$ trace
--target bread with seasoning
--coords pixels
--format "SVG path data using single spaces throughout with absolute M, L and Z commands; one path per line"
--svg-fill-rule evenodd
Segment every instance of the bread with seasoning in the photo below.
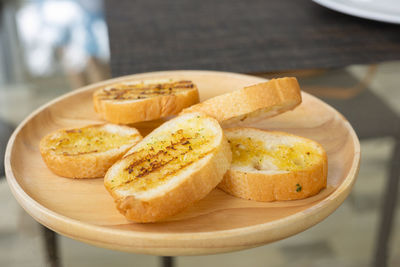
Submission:
M 110 124 L 99 124 L 79 128 L 61 129 L 49 134 L 42 139 L 39 146 L 42 157 L 49 169 L 54 173 L 60 176 L 71 178 L 92 178 L 103 177 L 108 169 L 113 164 L 125 154 L 128 150 L 142 139 L 140 133 L 134 128 Z
M 301 93 L 299 85 L 296 78 L 292 77 L 284 77 L 286 78 L 272 79 L 269 81 L 245 87 L 239 90 L 217 96 L 183 110 L 182 113 L 198 112 L 202 112 L 210 116 L 215 118 L 220 122 L 222 126 L 227 126 L 239 123 L 246 122 L 246 123 L 255 121 L 274 116 L 292 109 L 301 103 Z
M 101 115 L 103 119 L 116 124 L 128 124 L 137 122 L 153 120 L 164 117 L 177 114 L 183 109 L 194 104 L 198 103 L 199 99 L 198 90 L 195 84 L 190 81 L 181 80 L 177 81 L 169 80 L 147 80 L 143 81 L 127 81 L 107 86 L 94 92 L 93 97 L 95 111 Z
M 312 196 L 316 194 L 326 187 L 327 181 L 327 157 L 325 152 L 321 145 L 314 141 L 305 138 L 282 132 L 267 131 L 251 128 L 233 128 L 224 130 L 233 154 L 232 165 L 225 175 L 222 181 L 218 186 L 222 190 L 232 195 L 237 197 L 259 201 L 291 200 L 300 199 Z
M 181 211 L 190 205 L 206 196 L 221 181 L 231 162 L 231 150 L 220 126 L 216 120 L 203 114 L 197 113 L 191 113 L 182 115 L 168 121 L 153 131 L 134 147 L 120 160 L 109 169 L 104 180 L 105 187 L 115 199 L 116 207 L 127 219 L 137 222 L 153 222 L 162 220 Z

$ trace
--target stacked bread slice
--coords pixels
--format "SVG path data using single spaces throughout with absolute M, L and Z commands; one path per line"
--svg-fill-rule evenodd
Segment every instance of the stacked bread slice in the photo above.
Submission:
M 228 126 L 239 122 L 243 122 L 247 123 L 275 116 L 286 111 L 293 109 L 301 103 L 301 98 L 300 87 L 296 78 L 290 77 L 275 79 L 270 80 L 270 81 L 248 86 L 232 92 L 214 97 L 203 102 L 189 107 L 183 110 L 182 113 L 198 112 L 202 112 L 217 119 L 223 126 Z
M 250 128 L 221 129 L 233 125 L 268 118 L 293 109 L 301 103 L 301 93 L 296 78 L 283 78 L 248 86 L 236 91 L 215 97 L 198 104 L 198 93 L 196 85 L 190 81 L 155 81 L 127 82 L 111 85 L 96 91 L 93 97 L 95 110 L 106 120 L 115 123 L 126 124 L 155 119 L 180 113 L 177 117 L 166 122 L 154 130 L 142 140 L 132 137 L 128 151 L 127 146 L 115 145 L 125 154 L 109 168 L 104 178 L 104 185 L 114 199 L 118 210 L 128 219 L 137 222 L 154 222 L 162 220 L 183 210 L 190 205 L 203 198 L 212 190 L 217 187 L 234 196 L 260 201 L 288 200 L 305 198 L 316 194 L 326 186 L 327 164 L 326 153 L 317 142 L 282 132 L 271 132 Z M 50 169 L 56 173 L 68 177 L 78 177 L 78 174 L 68 175 L 57 171 L 59 164 L 49 160 L 47 154 L 58 151 L 58 147 L 47 137 L 42 142 L 52 149 L 43 150 L 42 154 Z M 78 154 L 86 154 L 86 150 L 77 147 Z M 93 138 L 83 144 L 93 145 Z M 69 153 L 66 145 L 64 152 Z M 53 140 L 62 140 L 62 136 Z
M 196 86 L 192 81 L 178 80 L 146 80 L 144 81 L 129 81 L 113 84 L 96 90 L 93 95 L 94 109 L 109 123 L 102 125 L 91 125 L 84 127 L 59 130 L 44 137 L 40 143 L 40 152 L 48 168 L 57 175 L 69 178 L 91 178 L 104 177 L 106 171 L 134 145 L 143 138 L 134 127 L 122 126 L 116 124 L 125 124 L 156 119 L 179 113 L 184 108 L 198 102 L 198 91 Z

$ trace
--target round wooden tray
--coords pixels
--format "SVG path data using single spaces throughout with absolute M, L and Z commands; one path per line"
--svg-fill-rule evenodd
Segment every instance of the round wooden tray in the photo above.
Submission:
M 294 235 L 312 226 L 324 219 L 342 203 L 349 193 L 357 175 L 360 158 L 360 146 L 356 134 L 346 119 L 331 107 L 316 98 L 304 93 L 302 104 L 295 110 L 250 126 L 266 129 L 278 129 L 310 138 L 321 143 L 328 155 L 328 187 L 315 196 L 304 200 L 265 203 L 244 200 L 230 196 L 217 189 L 213 191 L 205 198 L 183 212 L 163 222 L 150 224 L 140 224 L 129 222 L 115 209 L 113 200 L 104 187 L 102 179 L 89 179 L 79 180 L 58 177 L 49 171 L 42 160 L 38 147 L 40 139 L 49 132 L 63 127 L 80 126 L 101 121 L 93 109 L 92 92 L 101 86 L 121 80 L 136 80 L 158 78 L 190 79 L 199 86 L 201 100 L 252 84 L 266 80 L 251 76 L 231 73 L 210 71 L 165 71 L 127 76 L 88 86 L 60 97 L 38 109 L 21 123 L 10 139 L 5 156 L 6 175 L 11 190 L 22 207 L 40 223 L 65 236 L 101 247 L 132 252 L 159 255 L 185 255 L 208 254 L 232 251 L 258 246 Z M 163 121 L 162 120 L 134 125 L 145 135 Z

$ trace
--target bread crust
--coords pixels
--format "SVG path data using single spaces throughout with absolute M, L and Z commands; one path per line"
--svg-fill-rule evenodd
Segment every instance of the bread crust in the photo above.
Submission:
M 189 174 L 177 184 L 168 190 L 150 198 L 142 198 L 131 195 L 125 196 L 119 194 L 110 188 L 110 186 L 106 181 L 112 179 L 111 169 L 107 173 L 105 177 L 105 187 L 113 197 L 115 201 L 117 209 L 129 220 L 143 223 L 160 221 L 183 210 L 197 201 L 205 197 L 209 192 L 215 188 L 222 179 L 224 174 L 230 166 L 232 155 L 229 145 L 226 138 L 223 134 L 222 130 L 216 121 L 211 118 L 207 118 L 215 121 L 214 125 L 221 130 L 221 135 L 220 139 L 211 152 L 197 162 L 193 163 L 197 165 L 193 170 L 193 164 L 186 167 L 187 169 L 191 168 Z
M 223 126 L 225 126 L 240 122 L 258 120 L 274 116 L 294 108 L 301 103 L 301 93 L 299 85 L 296 78 L 292 77 L 284 77 L 286 78 L 272 79 L 269 81 L 245 87 L 227 94 L 220 95 L 190 107 L 183 110 L 182 113 L 198 112 L 202 112 L 217 119 Z
M 116 198 L 115 201 L 117 208 L 127 219 L 137 222 L 156 222 L 175 214 L 183 210 L 197 201 L 203 198 L 219 184 L 224 174 L 230 165 L 231 153 L 228 143 L 225 139 L 222 146 L 208 158 L 206 163 L 195 171 L 176 187 L 163 195 L 144 201 L 133 196 Z
M 266 174 L 255 171 L 244 171 L 231 168 L 228 170 L 218 187 L 224 191 L 234 196 L 246 199 L 260 201 L 270 201 L 289 200 L 302 199 L 318 194 L 327 184 L 327 158 L 326 153 L 320 145 L 314 141 L 286 133 L 280 132 L 265 131 L 251 128 L 232 128 L 224 131 L 246 131 L 246 129 L 250 131 L 256 131 L 262 134 L 262 132 L 296 137 L 307 142 L 311 142 L 319 146 L 322 152 L 320 160 L 308 168 L 296 171 L 291 171 L 287 173 Z
M 111 124 L 101 124 L 97 125 L 90 125 L 82 128 L 66 129 L 61 129 L 53 132 L 47 135 L 40 141 L 39 148 L 43 159 L 49 169 L 57 175 L 68 178 L 96 178 L 103 177 L 109 168 L 129 150 L 133 146 L 143 138 L 135 128 L 128 127 L 126 126 L 112 125 L 112 127 L 124 132 L 132 134 L 134 136 L 131 142 L 128 144 L 105 151 L 101 152 L 95 152 L 80 154 L 63 154 L 57 153 L 51 149 L 48 144 L 49 140 L 54 136 L 63 131 L 75 130 L 89 127 L 100 128 Z
M 118 100 L 106 100 L 100 99 L 99 95 L 103 89 L 99 89 L 93 94 L 93 98 L 95 111 L 99 113 L 102 117 L 104 119 L 110 122 L 118 124 L 127 124 L 144 121 L 154 120 L 160 118 L 178 114 L 183 109 L 199 102 L 199 96 L 197 87 L 194 84 L 194 87 L 183 92 L 177 94 L 161 95 L 134 101 L 132 100 L 126 100 L 122 101 Z

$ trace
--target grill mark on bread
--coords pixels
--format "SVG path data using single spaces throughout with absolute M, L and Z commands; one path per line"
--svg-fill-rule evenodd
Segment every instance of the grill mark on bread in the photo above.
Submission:
M 161 180 L 166 180 L 168 176 L 171 176 L 175 174 L 186 167 L 190 165 L 196 161 L 201 159 L 212 152 L 213 151 L 211 151 L 202 154 L 195 159 L 197 160 L 192 160 L 180 165 L 180 168 L 174 170 L 166 173 Z M 174 160 L 178 159 L 178 157 L 174 157 L 173 159 L 167 162 L 161 166 L 159 166 L 155 169 L 154 170 L 160 169 L 160 168 L 173 161 Z M 141 175 L 139 175 L 135 177 L 140 178 L 142 177 L 150 174 L 152 172 L 148 172 L 140 176 Z M 134 180 L 130 181 L 133 182 Z M 183 155 L 182 153 L 181 155 Z
M 115 97 L 114 95 L 113 99 L 124 99 L 123 95 L 126 94 L 127 90 L 121 90 L 123 91 L 119 91 L 115 92 Z
M 124 169 L 130 173 L 132 172 L 132 170 L 134 167 L 139 165 L 144 162 L 149 161 L 147 162 L 151 161 L 151 159 L 156 157 L 157 155 L 164 154 L 167 152 L 165 151 L 161 150 L 159 151 L 153 155 L 149 154 L 145 157 L 138 160 L 132 163 L 127 167 Z M 130 156 L 135 156 L 133 155 L 138 154 L 144 151 L 145 150 L 141 150 L 129 155 Z
M 142 166 L 141 171 L 143 168 L 143 172 L 119 185 L 113 187 L 110 189 L 116 189 L 121 187 L 126 186 L 133 182 L 136 182 L 138 177 L 139 178 L 146 179 L 146 175 L 147 176 L 156 171 L 160 169 L 166 165 L 179 158 L 180 157 L 173 157 L 172 159 L 166 162 L 161 163 L 163 164 L 158 164 L 158 161 L 156 167 L 149 171 L 143 167 Z M 195 159 L 179 165 L 180 167 L 171 171 L 166 173 L 163 177 L 158 178 L 159 182 L 167 180 L 169 176 L 170 177 L 174 175 L 188 166 L 197 161 L 203 158 L 212 152 L 213 150 L 208 151 L 208 152 L 201 154 Z M 187 153 L 183 153 L 179 155 L 181 156 Z
M 161 146 L 158 151 L 154 148 L 154 144 L 149 143 L 147 147 L 126 156 L 126 158 L 130 157 L 132 161 L 123 170 L 121 176 L 123 177 L 118 184 L 111 187 L 113 189 L 124 187 L 141 180 L 146 185 L 164 181 L 186 167 L 197 161 L 213 151 L 214 150 L 194 150 L 192 146 L 199 148 L 206 147 L 211 141 L 198 133 L 196 133 L 192 136 L 186 135 L 181 129 L 171 134 L 173 139 L 178 138 L 174 141 L 161 140 L 157 141 Z
M 162 154 L 167 155 L 168 155 L 168 150 L 176 150 L 175 146 L 181 144 L 185 145 L 188 139 L 192 139 L 193 138 L 182 137 L 179 141 L 174 143 L 171 141 L 170 145 L 166 146 L 165 149 L 167 150 L 159 150 L 157 153 L 153 154 L 147 154 L 145 157 L 133 162 L 127 167 L 126 166 L 125 170 L 133 169 L 136 166 L 144 162 L 150 162 L 158 156 Z M 145 148 L 128 155 L 133 157 L 141 153 L 145 152 Z M 151 146 L 150 150 L 154 150 L 153 146 L 152 148 Z
M 168 95 L 172 95 L 181 92 L 192 89 L 195 87 L 192 81 L 185 81 L 183 80 L 181 81 L 165 83 L 158 83 L 146 85 L 140 84 L 131 84 L 133 85 L 126 84 L 114 85 L 116 86 L 109 89 L 103 89 L 99 92 L 98 96 L 100 100 L 128 100 L 143 99 L 158 96 Z M 121 88 L 117 88 L 118 85 Z
M 165 150 L 160 150 L 154 154 L 148 154 L 144 157 L 129 164 L 130 165 L 124 169 L 132 174 L 133 168 L 145 162 L 149 162 L 149 168 L 141 169 L 141 172 L 135 177 L 142 177 L 150 173 L 155 170 L 159 169 L 174 160 L 183 155 L 187 153 L 192 149 L 189 148 L 184 150 L 183 153 L 178 154 L 178 156 L 173 156 L 170 160 L 166 161 L 162 159 L 156 159 L 162 155 L 167 156 L 171 156 L 171 154 L 167 152 L 173 150 L 173 151 L 177 150 L 177 146 L 180 145 L 184 146 L 190 143 L 190 137 L 182 137 L 179 141 L 175 143 L 171 141 L 171 144 L 165 147 Z M 140 150 L 130 155 L 133 157 L 138 154 L 145 150 Z
M 73 129 L 69 130 L 65 130 L 65 132 L 69 134 L 70 133 L 82 133 L 82 130 L 80 129 Z
M 148 164 L 150 164 L 149 168 L 141 167 L 139 174 L 135 176 L 135 177 L 139 178 L 147 175 L 154 171 L 155 171 L 166 165 L 171 162 L 177 159 L 181 156 L 185 155 L 188 151 L 184 151 L 186 152 L 181 153 L 177 156 L 173 156 L 170 160 L 165 161 L 161 159 L 162 160 L 156 161 L 158 160 L 152 161 L 151 160 L 151 159 L 155 159 L 155 157 L 151 157 L 152 155 L 144 160 L 140 160 L 141 163 L 148 161 L 151 162 Z M 131 164 L 125 169 L 126 172 L 127 170 L 130 175 L 133 171 L 133 167 L 138 166 L 137 162 L 135 162 Z M 163 155 L 168 155 L 168 151 L 158 151 L 162 153 L 158 153 L 155 155 L 165 154 Z
M 191 84 L 179 84 L 174 87 L 176 88 L 193 88 L 194 87 L 193 83 L 189 83 Z

